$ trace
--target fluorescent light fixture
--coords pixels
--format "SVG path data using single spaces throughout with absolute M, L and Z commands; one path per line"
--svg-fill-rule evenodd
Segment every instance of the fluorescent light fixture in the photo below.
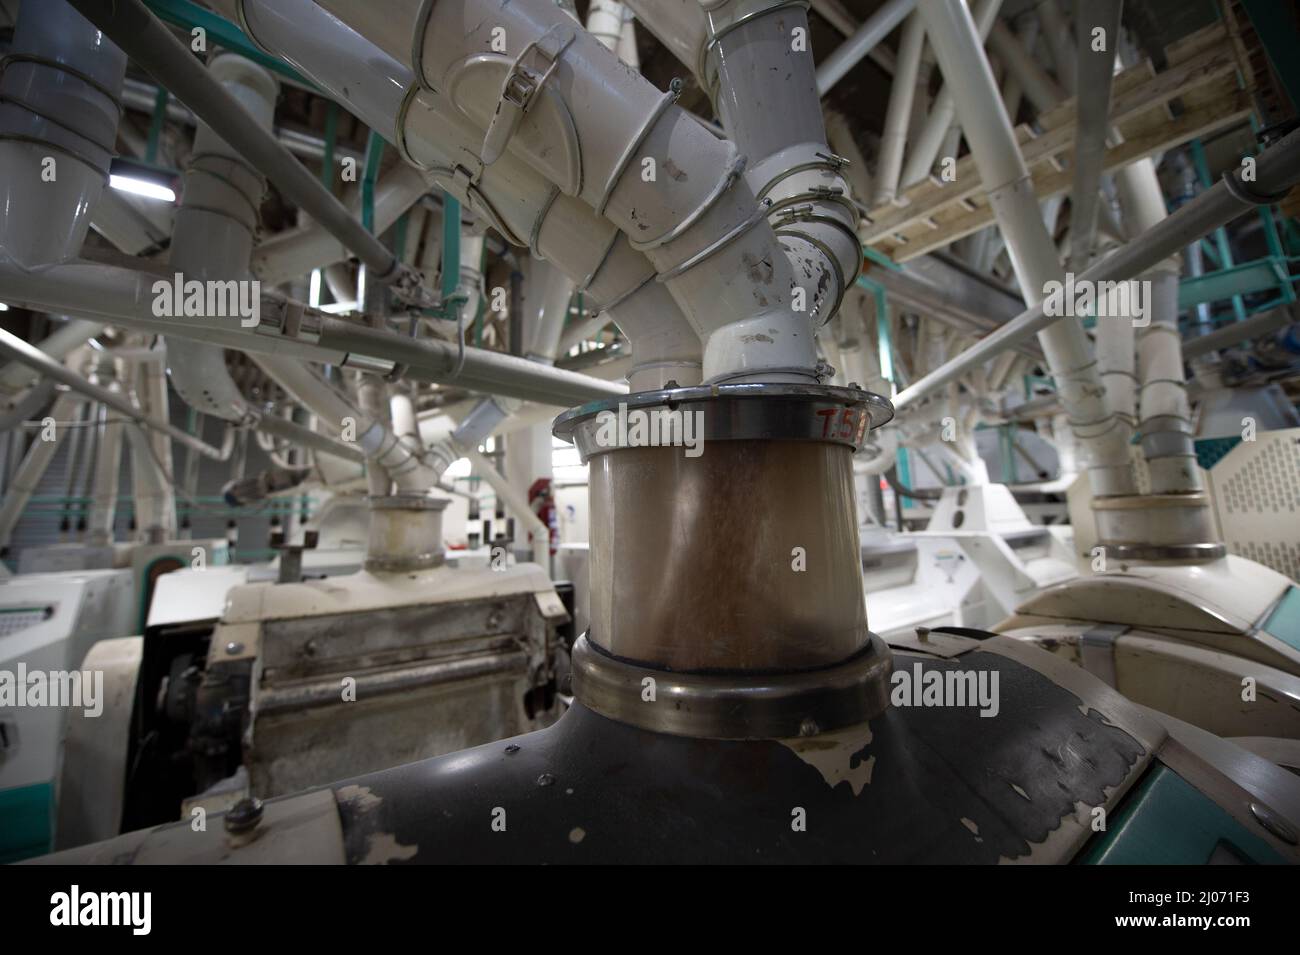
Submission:
M 176 196 L 173 190 L 160 184 L 132 176 L 117 174 L 110 174 L 110 186 L 118 190 L 152 199 L 170 202 L 175 202 Z
M 0 303 L 0 312 L 9 311 L 9 306 L 4 303 Z

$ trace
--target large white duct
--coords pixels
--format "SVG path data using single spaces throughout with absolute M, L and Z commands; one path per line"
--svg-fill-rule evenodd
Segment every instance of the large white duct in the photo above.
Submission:
M 487 0 L 442 0 L 431 7 L 409 0 L 379 12 L 373 6 L 333 0 L 324 5 L 407 65 L 416 60 L 416 78 L 428 89 L 445 90 L 452 103 L 486 132 L 479 155 L 489 166 L 508 150 L 525 159 L 567 195 L 576 196 L 614 222 L 651 261 L 705 344 L 704 371 L 706 379 L 808 380 L 816 377 L 816 348 L 808 315 L 797 314 L 790 305 L 793 270 L 752 191 L 740 177 L 745 162 L 731 143 L 720 139 L 674 103 L 675 95 L 662 93 L 628 69 L 561 11 L 542 0 L 527 0 L 502 7 Z M 509 77 L 507 98 L 497 97 Z
M 183 201 L 177 213 L 170 258 L 171 267 L 190 281 L 249 281 L 249 263 L 259 219 L 259 207 L 266 180 L 207 125 L 200 122 L 185 179 Z M 167 336 L 168 368 L 173 385 L 188 405 L 201 413 L 240 423 L 252 421 L 257 415 L 227 371 L 223 349 L 177 336 Z M 234 54 L 223 54 L 211 61 L 210 72 L 249 114 L 251 121 L 270 128 L 278 87 L 265 70 Z
M 373 129 L 394 128 L 395 144 L 408 161 L 435 174 L 439 184 L 494 227 L 509 243 L 529 246 L 536 257 L 545 258 L 571 278 L 593 304 L 607 308 L 631 343 L 638 362 L 647 367 L 631 372 L 633 390 L 661 387 L 666 376 L 688 385 L 700 381 L 700 340 L 664 286 L 655 281 L 655 268 L 612 223 L 594 214 L 589 205 L 564 194 L 524 161 L 508 153 L 487 167 L 479 159 L 484 133 L 436 92 L 415 88 L 412 71 L 311 0 L 243 0 L 242 21 L 256 43 L 279 54 L 351 108 Z M 368 76 L 365 89 L 339 86 L 335 76 Z M 234 0 L 218 0 L 217 5 L 231 17 L 237 13 Z
M 792 307 L 806 311 L 815 329 L 830 319 L 838 309 L 844 293 L 855 280 L 863 260 L 857 233 L 858 213 L 850 198 L 851 189 L 841 172 L 843 161 L 829 153 L 812 57 L 791 40 L 799 30 L 808 31 L 806 9 L 775 0 L 701 0 L 707 15 L 710 39 L 706 68 L 719 117 L 741 154 L 750 158 L 745 177 L 758 199 L 771 202 L 768 216 L 792 265 L 799 290 Z M 748 340 L 734 343 L 738 351 L 750 348 Z M 744 361 L 739 353 L 732 361 Z
M 0 167 L 6 171 L 0 179 L 0 256 L 27 268 L 63 261 L 78 254 L 86 236 L 92 212 L 106 184 L 110 160 L 114 155 L 126 56 L 96 28 L 62 0 L 23 3 L 0 85 Z

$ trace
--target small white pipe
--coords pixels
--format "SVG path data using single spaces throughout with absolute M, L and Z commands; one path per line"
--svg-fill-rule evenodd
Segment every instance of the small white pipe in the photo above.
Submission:
M 823 96 L 897 26 L 916 7 L 916 0 L 887 0 L 865 22 L 817 68 L 817 92 Z
M 615 50 L 620 60 L 631 69 L 640 71 L 640 59 L 636 36 L 635 19 L 630 9 L 622 7 L 623 21 L 617 46 Z
M 477 474 L 485 479 L 508 509 L 530 535 L 534 561 L 550 575 L 550 530 L 533 511 L 527 499 L 515 489 L 474 446 L 463 447 L 465 456 L 469 458 Z
M 1052 55 L 1056 74 L 1061 86 L 1071 95 L 1077 93 L 1077 82 L 1076 47 L 1073 40 L 1071 26 L 1056 0 L 1042 0 L 1037 9 L 1038 14 L 1042 22 L 1042 30 Z
M 1064 89 L 1054 80 L 1047 73 L 1030 54 L 1022 42 L 1005 23 L 998 21 L 992 26 L 988 41 L 990 49 L 999 57 L 1006 68 L 1009 76 L 1015 79 L 1023 93 L 1039 112 L 1045 112 L 1067 97 Z
M 121 463 L 125 421 L 112 407 L 101 405 L 96 458 L 94 469 L 92 497 L 87 517 L 87 538 L 93 546 L 103 546 L 113 543 L 115 521 L 120 482 Z M 106 382 L 97 379 L 99 375 L 92 375 L 91 382 L 106 388 L 115 395 L 120 396 L 120 384 L 116 379 Z
M 275 234 L 258 245 L 252 255 L 252 268 L 255 275 L 267 285 L 276 285 L 302 276 L 317 268 L 322 268 L 348 259 L 352 254 L 324 227 L 314 222 Z M 382 175 L 374 188 L 374 221 L 376 234 L 381 234 L 389 228 L 424 195 L 430 191 L 435 177 L 431 173 L 403 164 Z M 361 197 L 358 189 L 347 204 L 348 210 L 359 217 L 361 212 Z
M 145 505 L 137 504 L 137 527 L 142 532 L 149 530 L 164 540 L 175 538 L 178 525 L 172 476 L 174 472 L 174 459 L 171 440 L 165 433 L 136 425 L 131 428 L 141 436 L 139 441 L 133 438 L 133 464 L 140 462 L 142 452 L 146 457 L 142 467 L 156 476 L 156 487 L 147 480 L 145 488 L 153 493 Z M 152 418 L 164 421 L 170 420 L 168 383 L 163 364 L 164 356 L 159 352 L 153 352 L 146 359 L 134 361 L 134 387 L 137 404 L 142 412 Z
M 104 328 L 101 323 L 80 319 L 68 319 L 35 347 L 54 360 L 61 361 Z M 0 368 L 0 396 L 14 396 L 38 380 L 39 372 L 24 363 L 13 361 Z
M 949 76 L 945 73 L 943 86 L 935 97 L 925 123 L 909 153 L 900 178 L 901 185 L 904 189 L 928 177 L 935 162 L 942 152 L 946 135 L 956 116 L 957 106 Z M 974 16 L 981 44 L 988 35 L 996 19 L 1002 0 L 978 0 Z M 959 74 L 956 82 L 960 83 L 963 79 Z
M 615 0 L 591 0 L 589 5 L 586 29 L 601 42 L 604 47 L 612 52 L 617 52 L 624 25 L 623 5 Z
M 912 13 L 903 29 L 898 59 L 898 68 L 891 86 L 884 129 L 882 134 L 873 205 L 879 206 L 893 201 L 896 195 L 907 138 L 907 132 L 924 41 L 924 21 L 918 13 Z

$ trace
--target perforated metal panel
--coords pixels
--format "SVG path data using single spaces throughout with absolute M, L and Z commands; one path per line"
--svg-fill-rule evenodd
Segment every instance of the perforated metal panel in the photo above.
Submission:
M 1258 433 L 1255 441 L 1241 441 L 1210 470 L 1216 511 L 1229 551 L 1267 566 L 1300 581 L 1300 428 Z
M 13 634 L 40 623 L 49 618 L 53 611 L 53 607 L 47 606 L 40 607 L 0 608 L 0 638 Z

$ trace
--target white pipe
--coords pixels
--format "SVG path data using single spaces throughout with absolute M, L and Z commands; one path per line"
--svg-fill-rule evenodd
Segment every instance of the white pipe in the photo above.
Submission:
M 484 478 L 504 504 L 530 535 L 534 561 L 550 575 L 550 530 L 533 511 L 527 499 L 513 488 L 488 459 L 483 456 L 475 447 L 464 447 L 465 456 L 469 458 L 477 474 Z
M 907 138 L 907 129 L 911 115 L 916 83 L 924 41 L 924 21 L 918 13 L 912 13 L 903 29 L 898 59 L 898 68 L 891 87 L 884 129 L 882 134 L 873 205 L 878 206 L 892 202 L 896 195 Z
M 574 284 L 569 279 L 544 260 L 533 259 L 528 263 L 526 303 L 525 357 L 552 365 L 559 354 L 559 342 L 568 314 Z
M 1045 112 L 1067 97 L 1065 91 L 1032 57 L 1024 44 L 1005 23 L 998 21 L 993 24 L 989 37 L 989 47 L 1002 61 L 1010 77 L 1014 78 L 1022 92 L 1039 112 Z
M 94 469 L 92 497 L 87 517 L 87 539 L 93 546 L 105 546 L 113 543 L 116 512 L 120 481 L 124 419 L 115 414 L 115 409 L 107 405 L 101 405 L 96 458 Z M 91 378 L 91 382 L 120 397 L 120 384 L 115 378 L 105 383 L 96 372 Z
M 611 323 L 609 318 L 603 311 L 584 319 L 580 320 L 570 325 L 562 334 L 557 351 L 560 356 L 567 355 L 574 346 L 580 343 L 592 340 L 598 335 Z
M 1081 272 L 1090 262 L 1098 215 L 1100 187 L 1109 121 L 1110 95 L 1116 52 L 1121 26 L 1122 0 L 1093 0 L 1080 24 L 1080 73 L 1081 93 L 1076 100 L 1076 116 L 1074 172 L 1071 196 L 1071 233 L 1069 265 L 1071 271 Z M 1108 39 L 1104 51 L 1096 52 L 1091 48 L 1092 40 L 1089 25 L 1096 25 Z
M 349 433 L 370 462 L 386 471 L 401 492 L 425 492 L 437 482 L 438 477 L 423 459 L 423 448 L 418 439 L 402 440 L 384 420 L 385 416 L 356 406 L 301 362 L 270 356 L 252 356 L 258 365 L 301 404 L 317 416 L 319 422 L 333 433 Z M 382 409 L 387 410 L 386 400 Z
M 653 366 L 663 361 L 684 360 L 696 368 L 677 375 L 683 384 L 699 382 L 700 340 L 677 305 L 653 279 L 656 268 L 613 227 L 580 200 L 561 194 L 525 161 L 508 153 L 488 167 L 478 159 L 484 133 L 443 97 L 428 90 L 415 90 L 409 103 L 403 97 L 413 81 L 410 70 L 311 0 L 243 0 L 244 24 L 259 45 L 289 59 L 322 87 L 357 109 L 362 102 L 373 104 L 360 118 L 375 129 L 394 124 L 384 117 L 401 115 L 398 145 L 407 160 L 432 172 L 439 184 L 496 227 L 512 244 L 527 244 L 571 278 L 585 283 L 585 295 L 593 304 L 615 303 L 610 316 L 622 325 L 633 312 L 625 332 L 639 360 Z M 336 63 L 361 59 L 384 78 L 364 98 L 351 98 L 332 81 Z M 473 185 L 453 172 L 453 167 L 478 170 Z M 234 0 L 218 0 L 217 6 L 234 16 Z M 673 348 L 671 355 L 656 352 L 660 345 Z
M 68 319 L 35 347 L 54 360 L 61 361 L 99 332 L 104 327 L 101 323 L 80 319 Z M 14 396 L 38 380 L 39 372 L 27 365 L 13 360 L 0 368 L 0 396 Z
M 886 37 L 916 7 L 916 0 L 886 0 L 857 30 L 851 37 L 842 44 L 818 67 L 816 79 L 818 93 L 823 96 L 872 49 Z
M 955 102 L 959 105 L 971 150 L 1010 253 L 1026 304 L 1035 305 L 1047 294 L 1047 283 L 1063 280 L 1063 272 L 1041 214 L 1030 176 L 969 13 L 959 0 L 922 0 L 920 9 Z M 1095 496 L 1135 493 L 1136 484 L 1129 460 L 1125 431 L 1105 401 L 1102 383 L 1080 320 L 1069 318 L 1054 322 L 1038 335 L 1063 403 L 1081 441 L 1091 453 L 1090 480 Z
M 925 124 L 911 149 L 899 180 L 904 189 L 928 177 L 943 148 L 945 137 L 957 114 L 957 102 L 952 87 L 965 81 L 965 77 L 958 73 L 955 78 L 945 72 L 943 87 L 935 97 Z M 978 0 L 974 16 L 980 43 L 989 35 L 1003 0 Z M 932 37 L 929 44 L 935 45 Z
M 175 538 L 177 531 L 177 519 L 174 490 L 171 483 L 174 472 L 174 460 L 171 440 L 165 433 L 133 424 L 131 432 L 140 434 L 139 440 L 132 439 L 134 455 L 133 465 L 141 464 L 141 469 L 155 474 L 156 482 L 145 481 L 145 489 L 152 492 L 147 501 L 137 500 L 137 527 L 142 533 L 150 532 L 165 540 Z M 147 358 L 134 363 L 134 387 L 137 404 L 143 413 L 154 419 L 168 421 L 170 416 L 167 378 L 163 367 L 164 355 L 155 352 Z
M 330 232 L 318 223 L 313 221 L 305 225 L 278 233 L 259 244 L 253 252 L 252 267 L 254 274 L 267 285 L 275 285 L 303 276 L 314 270 L 347 260 L 352 254 Z M 373 202 L 375 234 L 381 234 L 389 228 L 431 188 L 434 178 L 431 173 L 403 164 L 382 175 L 376 184 Z M 348 210 L 359 217 L 361 212 L 361 197 L 358 189 L 347 204 Z
M 1073 41 L 1070 23 L 1058 4 L 1057 0 L 1042 0 L 1037 9 L 1038 14 L 1042 22 L 1042 30 L 1053 58 L 1057 78 L 1064 89 L 1071 95 L 1077 93 L 1077 78 L 1076 47 Z
M 626 0 L 626 6 L 634 12 L 636 19 L 703 83 L 704 69 L 704 52 L 707 41 L 707 27 L 704 13 L 696 0 Z
M 839 159 L 830 158 L 811 58 L 792 43 L 791 34 L 808 28 L 805 9 L 776 0 L 705 0 L 711 39 L 706 69 L 717 74 L 715 100 L 719 117 L 737 149 L 751 160 L 745 176 L 756 195 L 772 202 L 769 218 L 795 268 L 795 308 L 806 312 L 817 329 L 834 315 L 847 289 L 855 280 L 863 260 L 857 230 L 859 216 Z M 743 339 L 735 344 L 743 352 L 748 343 Z
M 416 77 L 427 89 L 454 90 L 457 104 L 486 134 L 481 156 L 494 162 L 506 149 L 529 161 L 561 189 L 569 189 L 637 241 L 705 344 L 703 373 L 708 380 L 732 379 L 806 381 L 815 377 L 816 349 L 809 317 L 792 309 L 789 293 L 795 272 L 749 187 L 736 176 L 742 161 L 733 145 L 720 139 L 641 77 L 626 69 L 588 33 L 574 30 L 571 19 L 545 0 L 521 0 L 502 7 L 490 0 L 439 0 L 422 24 L 420 4 L 407 0 L 384 12 L 346 0 L 327 0 L 323 4 L 399 59 L 412 60 L 411 35 L 420 69 Z M 512 106 L 498 112 L 493 86 L 463 82 L 485 56 L 505 67 L 539 42 L 553 50 L 555 58 L 546 93 L 563 104 L 569 119 L 560 125 L 524 125 L 510 136 L 517 113 Z M 658 158 L 653 178 L 636 157 Z M 487 54 L 495 39 L 505 41 L 505 53 Z
M 21 5 L 8 61 L 0 83 L 0 168 L 6 170 L 0 181 L 0 256 L 30 269 L 76 256 L 85 240 L 93 210 L 105 186 L 115 146 L 126 57 L 106 37 L 63 0 L 44 0 Z
M 188 280 L 249 282 L 249 261 L 259 220 L 258 207 L 266 182 L 240 155 L 205 123 L 200 123 L 186 176 L 183 201 L 177 213 L 169 266 Z M 258 414 L 228 374 L 222 348 L 169 335 L 167 349 L 170 378 L 184 401 L 198 412 L 238 423 L 254 421 Z M 233 54 L 221 54 L 210 63 L 211 76 L 247 111 L 251 122 L 270 129 L 278 87 L 267 71 Z
M 616 0 L 591 0 L 588 10 L 586 29 L 601 42 L 606 49 L 617 53 L 623 30 L 624 20 L 624 6 Z
M 0 505 L 0 552 L 8 548 L 14 528 L 22 516 L 31 497 L 35 492 L 65 436 L 76 426 L 73 420 L 76 411 L 83 403 L 81 396 L 71 392 L 61 392 L 46 415 L 55 421 L 53 440 L 45 440 L 42 433 L 38 432 L 13 477 L 6 488 L 3 501 Z
M 614 51 L 618 55 L 619 59 L 631 69 L 640 71 L 640 60 L 636 37 L 635 20 L 631 10 L 620 4 L 623 21 L 620 31 L 618 43 Z M 612 0 L 605 0 L 610 4 Z
M 1138 427 L 1153 493 L 1194 493 L 1204 489 L 1196 461 L 1189 400 L 1187 395 L 1181 339 L 1178 329 L 1178 282 L 1181 269 L 1179 258 L 1171 255 L 1142 276 L 1150 285 L 1150 322 L 1137 332 L 1138 345 L 1139 413 Z M 1140 231 L 1153 228 L 1168 218 L 1154 163 L 1148 158 L 1120 169 L 1116 176 L 1127 227 Z

